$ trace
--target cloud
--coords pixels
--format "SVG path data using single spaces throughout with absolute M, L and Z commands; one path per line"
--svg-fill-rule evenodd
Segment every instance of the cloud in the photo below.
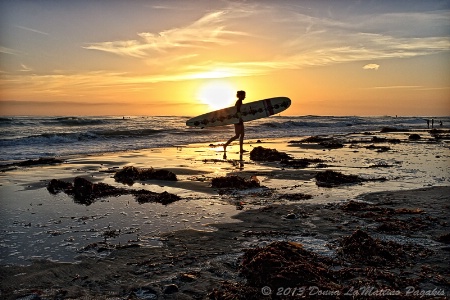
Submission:
M 146 64 L 155 68 L 161 74 L 148 74 L 137 79 L 149 82 L 183 80 L 213 76 L 223 77 L 263 75 L 277 70 L 294 69 L 317 66 L 324 66 L 349 62 L 404 58 L 437 53 L 450 50 L 450 39 L 447 34 L 440 36 L 429 35 L 433 30 L 435 22 L 443 23 L 449 12 L 382 14 L 351 14 L 345 17 L 335 17 L 316 13 L 307 8 L 282 4 L 228 2 L 228 7 L 207 13 L 195 21 L 182 26 L 157 32 L 140 32 L 135 39 L 94 43 L 84 46 L 85 49 L 107 52 L 122 56 L 143 59 Z M 366 70 L 378 70 L 381 65 L 369 64 L 363 67 Z M 423 24 L 422 29 L 416 35 L 417 23 Z M 232 56 L 223 53 L 228 49 L 234 52 Z M 385 26 L 387 21 L 392 26 Z
M 375 64 L 368 64 L 364 66 L 363 69 L 368 70 L 378 70 L 380 66 L 381 65 Z
M 35 33 L 37 33 L 43 35 L 48 35 L 50 34 L 39 30 L 34 29 L 22 26 L 15 26 L 18 28 L 28 31 Z
M 95 43 L 82 47 L 86 49 L 103 51 L 113 53 L 119 55 L 123 55 L 135 57 L 146 57 L 153 52 L 163 52 L 178 48 L 201 48 L 211 44 L 222 46 L 228 45 L 232 42 L 228 37 L 235 35 L 244 35 L 244 32 L 230 31 L 225 29 L 224 21 L 230 17 L 226 11 L 217 11 L 205 15 L 196 21 L 184 27 L 166 30 L 158 33 L 144 32 L 138 33 L 140 40 L 130 40 Z
M 398 85 L 396 86 L 381 86 L 370 88 L 373 89 L 418 89 L 423 87 L 421 86 L 416 86 L 418 85 L 410 86 L 402 86 Z
M 0 46 L 0 53 L 8 54 L 13 55 L 19 55 L 20 53 L 20 52 L 10 48 Z
M 21 64 L 21 69 L 19 69 L 19 71 L 24 72 L 28 72 L 33 70 L 33 69 L 24 64 Z

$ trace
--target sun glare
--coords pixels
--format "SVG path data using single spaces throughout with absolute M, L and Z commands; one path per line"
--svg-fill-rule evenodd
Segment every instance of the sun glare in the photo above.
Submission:
M 219 81 L 215 81 L 209 82 L 205 84 L 199 89 L 198 94 L 198 99 L 203 103 L 208 105 L 210 109 L 215 110 L 231 106 L 235 99 L 236 89 L 233 85 L 226 81 L 221 80 Z

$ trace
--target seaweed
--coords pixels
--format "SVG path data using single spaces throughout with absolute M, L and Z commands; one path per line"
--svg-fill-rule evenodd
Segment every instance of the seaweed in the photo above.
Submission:
M 157 193 L 142 189 L 140 190 L 135 190 L 115 187 L 104 183 L 93 183 L 81 177 L 76 177 L 73 184 L 69 182 L 61 181 L 63 180 L 52 179 L 47 186 L 47 190 L 52 194 L 57 194 L 61 192 L 73 197 L 74 201 L 79 204 L 88 205 L 92 204 L 96 199 L 105 197 L 127 195 L 127 194 L 134 195 L 136 199 L 139 203 L 154 202 L 160 203 L 165 205 L 181 199 L 179 196 L 165 192 L 161 193 Z
M 248 179 L 235 175 L 231 175 L 233 176 L 228 176 L 213 178 L 211 184 L 213 188 L 218 188 L 222 189 L 223 188 L 246 189 L 260 187 L 260 185 L 259 180 L 255 177 Z
M 363 179 L 356 175 L 345 175 L 339 172 L 328 170 L 324 172 L 317 173 L 315 177 L 317 185 L 323 187 L 330 187 L 345 184 L 353 184 L 360 183 L 364 181 Z
M 177 181 L 177 176 L 172 172 L 164 169 L 156 170 L 153 168 L 139 168 L 132 166 L 126 166 L 121 170 L 116 172 L 114 176 L 115 180 L 119 182 L 132 185 L 135 181 L 158 180 Z
M 313 198 L 313 196 L 308 194 L 298 193 L 294 193 L 296 194 L 283 194 L 279 195 L 278 199 L 284 199 L 292 201 L 304 200 L 308 200 Z
M 318 158 L 314 159 L 303 158 L 301 159 L 291 159 L 287 160 L 285 159 L 281 160 L 281 164 L 284 166 L 296 169 L 305 168 L 315 163 L 317 164 L 322 163 L 325 161 L 323 160 Z
M 261 146 L 260 146 L 253 148 L 250 154 L 250 159 L 256 161 L 267 161 L 272 162 L 277 161 L 288 160 L 292 158 L 287 154 L 283 152 L 279 152 L 278 150 L 274 149 L 265 148 Z
M 356 184 L 368 181 L 386 181 L 387 179 L 383 177 L 379 178 L 374 178 L 368 179 L 362 178 L 356 175 L 346 175 L 336 171 L 328 170 L 323 172 L 317 173 L 315 177 L 317 185 L 321 187 L 333 187 L 346 184 Z

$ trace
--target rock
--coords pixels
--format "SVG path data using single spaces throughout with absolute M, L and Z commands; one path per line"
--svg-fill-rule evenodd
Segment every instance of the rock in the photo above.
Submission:
M 88 199 L 92 197 L 93 191 L 93 183 L 85 179 L 80 177 L 76 177 L 74 180 L 74 189 L 73 189 L 75 197 L 81 199 Z
M 398 129 L 393 127 L 383 127 L 380 131 L 382 133 L 395 132 L 402 131 Z M 403 131 L 405 131 L 404 129 Z
M 47 186 L 47 190 L 52 194 L 56 194 L 62 191 L 68 195 L 73 196 L 75 202 L 86 205 L 89 205 L 93 203 L 95 199 L 112 196 L 117 196 L 129 194 L 134 195 L 136 199 L 139 203 L 156 202 L 166 205 L 181 199 L 181 197 L 167 192 L 157 193 L 142 189 L 143 190 L 138 190 L 119 188 L 103 183 L 93 183 L 81 177 L 76 177 L 73 184 L 56 179 L 52 179 Z
M 175 293 L 179 291 L 179 287 L 175 284 L 171 284 L 164 286 L 164 294 L 171 294 Z
M 278 161 L 291 159 L 291 157 L 287 154 L 283 152 L 280 152 L 275 149 L 270 149 L 260 146 L 253 148 L 250 154 L 250 159 L 256 161 Z
M 54 158 L 40 158 L 36 160 L 28 160 L 17 163 L 18 166 L 25 166 L 42 165 L 59 164 L 63 163 L 63 160 L 58 159 Z
M 329 141 L 324 141 L 319 143 L 319 145 L 325 148 L 330 149 L 334 149 L 343 148 L 344 146 L 345 145 L 340 142 L 332 140 Z
M 410 135 L 409 136 L 409 140 L 420 140 L 421 138 L 422 137 L 418 134 L 412 134 Z
M 193 282 L 197 280 L 197 279 L 196 275 L 188 273 L 183 273 L 185 274 L 181 274 L 179 279 L 183 282 Z
M 211 183 L 213 188 L 227 188 L 244 189 L 260 187 L 260 184 L 256 177 L 252 177 L 251 179 L 246 179 L 242 177 L 234 175 L 230 176 L 229 176 L 213 178 Z
M 329 170 L 326 170 L 328 171 L 318 173 L 315 177 L 316 179 L 316 184 L 319 186 L 329 187 L 337 185 L 346 184 L 353 184 L 362 182 L 363 180 L 359 177 L 355 175 L 345 175 L 341 173 Z
M 298 159 L 284 160 L 286 159 L 281 160 L 281 164 L 284 166 L 294 168 L 294 169 L 305 168 L 312 164 L 316 163 L 316 164 L 324 162 L 324 160 L 316 158 L 317 159 L 313 159 L 303 158 L 302 159 Z
M 141 190 L 134 193 L 136 199 L 140 204 L 152 202 L 157 202 L 162 204 L 165 205 L 172 203 L 176 201 L 181 200 L 181 197 L 178 196 L 167 192 L 157 193 L 145 190 Z
M 284 217 L 287 219 L 296 219 L 297 218 L 296 214 L 292 213 L 289 214 Z
M 173 172 L 166 170 L 162 169 L 160 170 L 156 170 L 152 168 L 139 168 L 132 166 L 126 166 L 121 170 L 116 172 L 114 176 L 115 180 L 122 183 L 129 184 L 133 184 L 137 180 L 141 181 L 150 180 L 158 180 L 177 181 L 177 176 Z
M 313 196 L 308 194 L 298 193 L 294 193 L 296 194 L 280 194 L 278 198 L 279 199 L 284 199 L 294 201 L 303 200 L 307 200 L 313 198 Z
M 439 236 L 437 240 L 442 243 L 449 244 L 450 244 L 450 233 L 446 233 L 448 234 L 444 234 L 440 236 Z
M 72 193 L 73 186 L 71 183 L 55 179 L 52 179 L 47 186 L 47 190 L 52 194 L 56 194 L 62 191 L 68 194 Z

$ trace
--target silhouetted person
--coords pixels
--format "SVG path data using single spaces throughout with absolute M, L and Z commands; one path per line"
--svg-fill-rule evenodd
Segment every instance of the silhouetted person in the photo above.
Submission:
M 244 130 L 244 126 L 243 121 L 241 117 L 241 112 L 240 110 L 242 105 L 242 101 L 244 100 L 246 96 L 246 92 L 241 90 L 242 91 L 238 91 L 236 95 L 238 99 L 235 104 L 237 111 L 237 115 L 239 119 L 238 123 L 234 124 L 235 128 L 235 134 L 236 135 L 231 138 L 223 145 L 224 149 L 224 159 L 226 159 L 226 149 L 229 144 L 233 141 L 239 138 L 240 146 L 240 156 L 242 157 L 243 150 Z
M 429 119 L 425 120 L 427 121 L 427 127 L 429 130 L 430 126 L 430 120 Z
M 431 127 L 434 128 L 434 119 L 432 119 L 431 122 Z

